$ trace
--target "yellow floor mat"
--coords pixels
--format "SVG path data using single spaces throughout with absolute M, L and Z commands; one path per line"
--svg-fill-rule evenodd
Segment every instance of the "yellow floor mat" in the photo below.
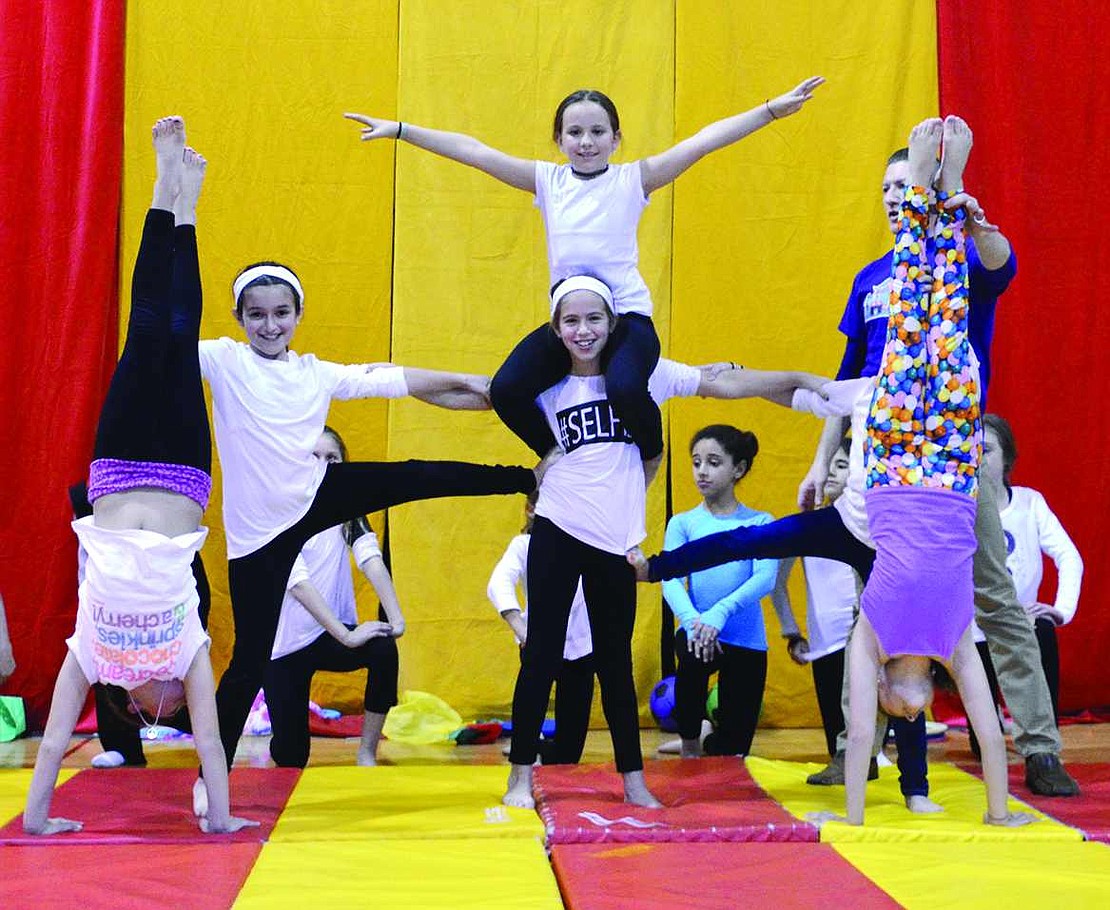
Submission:
M 401 766 L 308 768 L 302 774 L 271 837 L 271 842 L 322 840 L 411 839 L 506 838 L 543 838 L 543 825 L 535 811 L 504 807 L 501 802 L 508 774 L 507 766 Z
M 265 845 L 234 906 L 235 910 L 304 910 L 309 907 L 375 907 L 411 910 L 470 910 L 562 910 L 563 905 L 553 872 L 538 837 L 495 841 L 466 839 L 380 841 L 376 843 L 272 843 Z
M 1110 847 L 1096 843 L 1007 842 L 986 843 L 859 843 L 834 845 L 838 853 L 909 910 L 942 910 L 946 908 L 995 910 L 1003 906 L 1009 910 L 1043 910 L 1056 907 L 1071 910 L 1100 910 L 1110 905 Z
M 879 780 L 868 783 L 864 826 L 855 826 L 839 823 L 826 823 L 821 827 L 820 840 L 825 843 L 918 841 L 1082 841 L 1082 833 L 1059 823 L 1015 799 L 1010 800 L 1011 810 L 1032 812 L 1041 819 L 1036 824 L 1014 829 L 984 825 L 981 819 L 986 808 L 985 788 L 980 780 L 948 764 L 931 764 L 929 768 L 930 797 L 945 808 L 945 812 L 929 814 L 910 813 L 905 807 L 898 785 L 898 773 L 895 767 L 881 768 Z M 749 772 L 765 791 L 799 819 L 806 820 L 807 812 L 828 810 L 844 814 L 844 788 L 811 786 L 805 783 L 806 775 L 821 769 L 819 765 L 747 757 L 746 762 Z
M 32 769 L 12 769 L 0 771 L 0 827 L 4 826 L 17 816 L 23 812 L 32 775 Z M 79 769 L 60 769 L 56 786 L 60 786 L 76 774 Z

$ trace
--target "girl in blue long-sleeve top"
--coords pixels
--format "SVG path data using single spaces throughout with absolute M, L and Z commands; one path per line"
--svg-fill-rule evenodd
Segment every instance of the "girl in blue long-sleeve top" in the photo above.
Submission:
M 753 739 L 766 680 L 768 646 L 760 600 L 774 589 L 777 569 L 776 559 L 738 560 L 663 583 L 664 594 L 681 626 L 675 635 L 678 658 L 675 689 L 676 714 L 683 743 L 683 758 L 706 754 L 748 754 Z M 669 520 L 664 543 L 668 551 L 697 538 L 742 526 L 772 522 L 772 515 L 750 509 L 737 500 L 734 487 L 749 471 L 759 448 L 755 434 L 726 425 L 710 425 L 696 432 L 690 446 L 694 479 L 704 503 Z M 719 670 L 717 732 L 700 743 L 699 736 L 710 675 Z

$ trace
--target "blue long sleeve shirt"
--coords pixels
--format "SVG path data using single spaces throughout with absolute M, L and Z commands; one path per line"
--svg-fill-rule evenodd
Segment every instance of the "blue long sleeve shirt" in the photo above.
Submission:
M 773 590 L 776 579 L 778 561 L 773 558 L 735 561 L 692 573 L 686 577 L 665 581 L 662 586 L 664 595 L 683 628 L 689 632 L 696 620 L 719 629 L 719 639 L 722 643 L 757 650 L 767 650 L 767 639 L 760 601 Z M 773 520 L 771 515 L 751 509 L 741 504 L 730 516 L 715 516 L 702 504 L 692 510 L 674 515 L 668 523 L 665 536 L 665 549 L 672 550 L 690 541 L 741 526 L 767 524 Z

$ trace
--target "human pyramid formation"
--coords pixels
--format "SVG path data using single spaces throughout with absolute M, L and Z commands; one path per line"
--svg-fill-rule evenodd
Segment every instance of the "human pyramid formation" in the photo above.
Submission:
M 135 266 L 126 342 L 101 414 L 88 484 L 91 514 L 73 522 L 87 558 L 75 629 L 58 679 L 24 814 L 27 833 L 52 834 L 80 829 L 82 823 L 48 815 L 60 764 L 90 684 L 122 692 L 125 712 L 150 725 L 187 707 L 202 772 L 192 798 L 202 831 L 222 834 L 255 823 L 229 813 L 228 770 L 255 694 L 265 681 L 275 731 L 272 752 L 279 764 L 304 765 L 308 758 L 307 691 L 314 669 L 372 667 L 360 761 L 372 764 L 384 716 L 396 701 L 397 648 L 405 623 L 364 514 L 412 501 L 451 496 L 529 493 L 528 536 L 507 553 L 490 585 L 491 598 L 522 641 L 505 804 L 532 807 L 532 768 L 553 683 L 562 705 L 557 760 L 578 760 L 595 673 L 627 802 L 659 808 L 644 780 L 631 647 L 637 580 L 673 578 L 740 559 L 826 556 L 850 564 L 867 583 L 851 648 L 849 724 L 844 768 L 850 822 L 860 823 L 878 700 L 892 717 L 919 718 L 931 697 L 930 659 L 950 666 L 982 745 L 990 824 L 1018 825 L 1033 819 L 1007 811 L 1005 752 L 987 682 L 971 638 L 984 357 L 969 338 L 968 232 L 981 244 L 979 268 L 995 269 L 999 234 L 961 184 L 973 137 L 962 119 L 927 120 L 914 129 L 899 178 L 883 189 L 897 237 L 882 340 L 839 382 L 802 372 L 763 372 L 723 361 L 698 368 L 661 358 L 648 290 L 638 270 L 637 224 L 648 197 L 708 154 L 802 108 L 824 80 L 816 76 L 750 110 L 714 123 L 658 155 L 625 165 L 609 162 L 621 139 L 617 110 L 599 91 L 574 92 L 555 111 L 554 138 L 567 164 L 515 159 L 465 135 L 350 113 L 366 139 L 401 140 L 471 166 L 535 196 L 546 224 L 552 283 L 550 320 L 523 339 L 493 378 L 391 365 L 342 365 L 293 352 L 291 341 L 304 312 L 305 293 L 293 269 L 273 261 L 248 265 L 233 282 L 234 312 L 247 340 L 200 340 L 201 294 L 195 224 L 207 161 L 186 145 L 183 119 L 164 117 L 152 129 L 158 172 Z M 637 547 L 645 537 L 645 493 L 663 458 L 661 403 L 694 395 L 727 399 L 758 397 L 828 418 L 806 491 L 817 491 L 844 433 L 843 417 L 856 413 L 845 508 L 813 510 L 776 523 L 737 504 L 732 488 L 750 467 L 758 444 L 733 427 L 707 427 L 692 442 L 695 476 L 710 513 L 731 519 L 724 529 L 646 561 Z M 423 461 L 349 462 L 342 440 L 325 423 L 331 399 L 405 396 L 450 409 L 493 409 L 540 459 L 534 468 Z M 215 686 L 195 569 L 211 482 L 211 446 L 202 382 L 209 382 L 221 466 L 235 640 L 230 665 Z M 744 650 L 728 634 L 730 616 L 767 593 L 775 575 L 747 564 L 741 583 L 758 574 L 760 581 L 718 609 L 691 586 L 679 642 L 702 665 Z M 1027 737 L 1059 784 L 1058 733 L 1043 734 L 1040 701 L 1020 713 L 1006 682 L 1015 672 L 1000 660 L 1003 690 Z M 758 714 L 727 693 L 723 663 L 721 752 L 746 754 Z M 356 622 L 345 546 L 351 545 L 383 600 L 381 621 Z M 530 595 L 526 625 L 512 591 L 521 576 Z M 997 623 L 979 609 L 988 641 Z M 737 579 L 719 575 L 722 590 L 736 590 Z

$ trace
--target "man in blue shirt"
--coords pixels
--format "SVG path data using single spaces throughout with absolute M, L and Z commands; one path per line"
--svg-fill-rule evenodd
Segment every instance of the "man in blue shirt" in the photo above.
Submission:
M 1049 690 L 1043 673 L 1033 627 L 1019 601 L 1005 564 L 1007 552 L 997 503 L 990 491 L 981 486 L 976 521 L 978 548 L 974 561 L 976 620 L 986 637 L 1005 700 L 1014 721 L 1014 743 L 1026 761 L 1026 783 L 1033 792 L 1049 796 L 1078 796 L 1079 786 L 1060 764 L 1061 739 L 1055 722 Z M 970 284 L 969 337 L 980 363 L 982 408 L 985 413 L 991 371 L 990 348 L 998 299 L 1016 274 L 1016 260 L 1009 241 L 996 227 L 988 223 L 976 200 L 970 200 L 967 251 Z M 876 375 L 880 368 L 888 323 L 892 253 L 887 253 L 858 272 L 838 329 L 848 337 L 837 380 Z M 818 504 L 831 458 L 848 427 L 844 418 L 831 418 L 826 424 L 813 463 L 799 490 L 799 504 L 808 510 Z M 883 204 L 892 231 L 896 231 L 901 202 L 908 174 L 908 154 L 904 148 L 891 155 L 882 183 Z

